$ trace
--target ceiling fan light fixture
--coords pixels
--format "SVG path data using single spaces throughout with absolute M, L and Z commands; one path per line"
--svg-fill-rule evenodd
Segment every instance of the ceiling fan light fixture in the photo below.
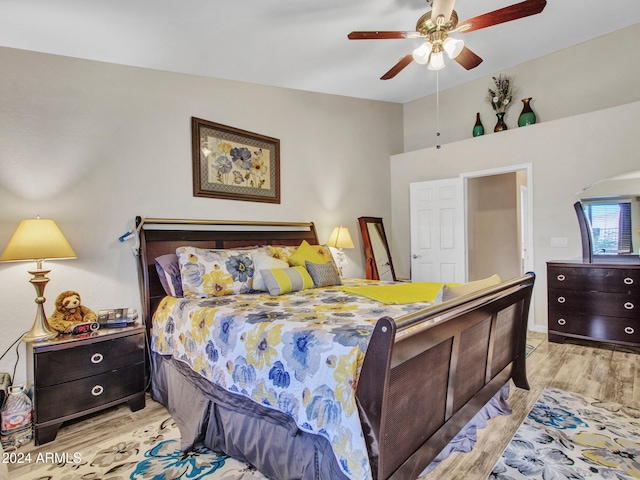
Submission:
M 464 47 L 464 40 L 448 37 L 443 41 L 443 47 L 446 52 L 452 60 L 460 54 Z
M 432 48 L 432 44 L 427 41 L 413 51 L 413 58 L 417 63 L 422 64 L 426 64 L 429 60 L 429 56 L 431 52 Z
M 431 56 L 430 56 L 428 68 L 430 70 L 439 70 L 445 67 L 445 65 L 442 51 L 438 52 L 432 52 Z

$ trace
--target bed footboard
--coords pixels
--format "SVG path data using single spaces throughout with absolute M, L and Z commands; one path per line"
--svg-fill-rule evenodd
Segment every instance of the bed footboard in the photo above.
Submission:
M 374 479 L 415 479 L 500 388 L 512 378 L 517 387 L 528 389 L 525 358 L 527 322 L 535 275 L 530 273 L 521 277 L 438 305 L 399 319 L 381 318 L 376 325 L 363 363 L 356 394 Z

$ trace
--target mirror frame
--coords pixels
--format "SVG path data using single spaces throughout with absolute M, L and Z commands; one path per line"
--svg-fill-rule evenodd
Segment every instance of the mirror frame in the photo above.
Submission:
M 383 224 L 383 219 L 378 217 L 359 217 L 358 219 L 365 253 L 366 275 L 366 279 L 376 280 L 380 280 L 368 229 L 368 225 L 375 224 L 380 233 L 382 241 L 385 247 L 386 252 L 393 281 L 397 281 L 389 247 Z
M 575 202 L 574 207 L 578 220 L 581 236 L 582 258 L 583 263 L 593 263 L 593 250 L 591 226 L 585 215 L 582 204 L 581 202 Z
M 583 207 L 585 203 L 592 203 L 600 201 L 609 202 L 615 200 L 623 200 L 632 199 L 640 196 L 640 171 L 635 171 L 600 180 L 586 187 L 575 194 L 578 199 L 574 206 L 580 228 L 583 263 L 640 263 L 636 246 L 631 253 L 615 254 L 601 254 L 593 252 L 593 234 L 592 227 L 584 212 Z M 632 227 L 632 234 L 637 238 Z

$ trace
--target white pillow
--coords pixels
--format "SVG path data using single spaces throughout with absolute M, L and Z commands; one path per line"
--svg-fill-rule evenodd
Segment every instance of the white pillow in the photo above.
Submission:
M 253 256 L 255 271 L 252 288 L 259 291 L 269 291 L 260 272 L 262 269 L 267 270 L 288 268 L 289 266 L 288 262 L 271 256 L 266 254 L 256 253 Z

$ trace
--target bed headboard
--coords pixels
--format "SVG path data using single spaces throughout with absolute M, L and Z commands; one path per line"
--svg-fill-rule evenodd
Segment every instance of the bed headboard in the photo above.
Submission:
M 299 245 L 304 240 L 311 244 L 318 244 L 318 239 L 314 224 L 310 222 L 277 222 L 194 220 L 154 218 L 146 218 L 138 216 L 135 221 L 139 237 L 139 281 L 142 305 L 142 318 L 148 331 L 151 325 L 152 316 L 158 304 L 165 294 L 156 271 L 155 259 L 162 255 L 175 252 L 176 248 L 183 246 L 191 246 L 201 248 L 223 249 L 245 247 L 259 245 Z

